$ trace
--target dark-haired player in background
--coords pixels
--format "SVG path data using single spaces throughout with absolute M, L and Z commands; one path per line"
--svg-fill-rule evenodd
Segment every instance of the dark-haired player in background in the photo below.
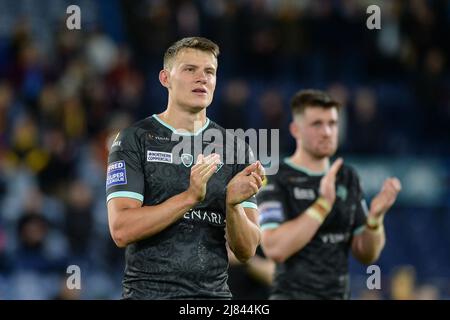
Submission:
M 271 299 L 349 299 L 348 253 L 349 249 L 360 262 L 367 264 L 376 261 L 385 244 L 385 236 L 382 218 L 395 201 L 401 186 L 397 178 L 387 178 L 380 192 L 371 202 L 370 210 L 366 207 L 358 176 L 354 170 L 343 164 L 343 159 L 337 159 L 330 167 L 330 157 L 336 152 L 338 139 L 338 105 L 327 93 L 316 90 L 305 90 L 297 93 L 293 98 L 291 104 L 293 115 L 290 131 L 296 140 L 297 146 L 295 153 L 281 164 L 277 174 L 269 179 L 267 184 L 258 195 L 262 236 L 262 246 L 266 255 L 277 263 Z
M 106 189 L 110 232 L 118 247 L 126 247 L 126 264 L 123 285 L 123 299 L 149 299 L 232 298 L 227 283 L 227 269 L 228 265 L 226 241 L 236 257 L 244 262 L 254 255 L 260 240 L 260 234 L 255 194 L 261 186 L 264 172 L 260 163 L 251 161 L 252 154 L 247 145 L 238 143 L 219 126 L 206 117 L 206 108 L 211 104 L 216 84 L 218 45 L 205 38 L 196 37 L 181 39 L 168 49 L 164 57 L 164 68 L 159 75 L 159 81 L 169 92 L 167 109 L 161 114 L 149 117 L 120 132 L 112 145 L 109 158 Z M 209 144 L 202 141 L 202 134 L 212 129 L 223 134 L 235 157 L 241 153 L 247 155 L 247 164 L 234 159 L 227 159 L 229 153 L 224 144 L 216 146 L 218 153 L 204 154 Z M 190 150 L 180 155 L 173 152 L 179 138 L 192 142 Z M 195 143 L 200 143 L 200 150 L 195 154 Z

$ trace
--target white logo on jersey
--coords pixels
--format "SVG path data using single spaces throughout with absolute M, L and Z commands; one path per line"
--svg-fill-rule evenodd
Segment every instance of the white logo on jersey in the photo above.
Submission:
M 300 200 L 314 200 L 316 197 L 315 193 L 313 189 L 303 189 L 296 187 L 294 189 L 294 195 L 295 199 Z
M 163 152 L 159 152 L 155 151 L 147 150 L 147 161 L 150 162 L 156 162 L 171 163 L 173 162 L 172 155 L 171 153 Z
M 193 156 L 191 154 L 183 153 L 181 156 L 182 163 L 187 167 L 190 167 L 192 165 L 193 161 Z

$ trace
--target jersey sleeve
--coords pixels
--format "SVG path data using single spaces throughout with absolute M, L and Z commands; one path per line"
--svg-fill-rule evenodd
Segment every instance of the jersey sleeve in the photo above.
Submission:
M 364 198 L 364 193 L 361 185 L 360 180 L 356 172 L 353 171 L 353 181 L 356 185 L 357 194 L 356 199 L 356 204 L 355 217 L 354 224 L 352 229 L 353 235 L 358 235 L 364 231 L 368 213 L 368 207 L 365 199 Z
M 285 208 L 286 207 L 283 194 L 281 187 L 274 178 L 267 180 L 267 184 L 261 189 L 257 196 L 257 198 L 259 205 L 259 222 L 261 230 L 274 229 L 286 221 Z
M 143 152 L 137 136 L 135 128 L 127 128 L 118 134 L 112 144 L 108 159 L 108 164 L 106 178 L 106 189 L 107 203 L 111 198 L 123 197 L 132 198 L 143 202 L 144 196 L 144 174 L 142 158 Z
M 236 163 L 237 163 L 234 175 L 238 173 L 247 167 L 247 166 L 256 161 L 256 157 L 255 157 L 253 152 L 249 145 L 242 140 L 238 139 L 237 142 Z M 253 196 L 248 199 L 242 202 L 241 205 L 244 208 L 249 208 L 258 209 L 256 196 Z M 245 155 L 245 159 L 241 159 L 243 154 Z M 245 161 L 238 161 L 243 160 Z

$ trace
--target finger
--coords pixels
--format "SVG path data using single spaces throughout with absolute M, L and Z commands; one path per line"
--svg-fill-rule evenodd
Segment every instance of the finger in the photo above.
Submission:
M 209 163 L 219 163 L 220 161 L 220 155 L 215 153 L 212 154 L 205 158 L 206 162 Z
M 256 184 L 258 187 L 258 189 L 262 187 L 263 182 L 261 177 L 255 172 L 252 172 L 251 175 L 254 179 L 256 183 Z
M 401 189 L 401 185 L 399 181 L 391 178 L 386 180 L 384 185 L 383 187 L 383 191 L 385 190 L 388 192 L 393 194 L 394 195 L 398 194 L 398 193 Z
M 259 190 L 258 186 L 254 183 L 253 182 L 249 182 L 252 192 L 253 193 L 249 196 L 252 196 L 256 194 Z
M 212 168 L 214 168 L 215 171 L 217 168 L 217 164 L 213 162 L 208 164 L 200 171 L 200 176 L 204 177 L 209 171 Z
M 342 158 L 338 158 L 333 164 L 330 169 L 327 175 L 331 177 L 336 177 L 337 173 L 341 167 L 343 163 L 343 159 Z
M 260 162 L 261 161 L 257 161 L 257 165 L 256 172 L 261 178 L 264 182 L 265 176 L 265 170 L 263 166 Z
M 203 154 L 199 154 L 197 157 L 197 159 L 193 166 L 192 165 L 191 172 L 194 169 L 196 169 L 200 167 L 204 162 L 204 158 Z
M 203 155 L 201 154 L 200 153 L 197 157 L 197 158 L 193 166 L 192 166 L 191 171 L 191 173 L 193 169 L 197 168 L 202 164 L 203 160 Z
M 203 154 L 199 154 L 196 161 L 196 164 L 200 164 L 203 163 L 204 157 L 204 155 Z
M 390 179 L 391 183 L 396 191 L 399 192 L 400 192 L 402 188 L 401 183 L 399 179 L 395 177 L 394 177 Z
M 215 164 L 213 164 L 209 167 L 208 167 L 206 171 L 202 177 L 202 181 L 205 182 L 209 181 L 209 180 L 213 174 L 214 174 L 217 169 L 217 165 Z
M 203 158 L 201 163 L 198 165 L 198 169 L 195 170 L 195 172 L 199 171 L 202 176 L 202 173 L 210 164 L 217 163 L 217 159 L 219 159 L 218 155 L 216 156 L 213 154 Z
M 257 166 L 257 162 L 251 164 L 245 168 L 240 172 L 239 171 L 238 175 L 250 175 L 251 172 L 255 171 Z

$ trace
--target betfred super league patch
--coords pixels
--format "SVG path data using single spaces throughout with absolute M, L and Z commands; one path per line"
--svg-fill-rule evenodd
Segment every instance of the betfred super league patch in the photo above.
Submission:
M 127 184 L 126 170 L 125 161 L 121 160 L 122 161 L 117 161 L 112 163 L 108 165 L 107 173 L 106 186 L 107 189 L 113 186 L 118 185 L 123 185 Z

